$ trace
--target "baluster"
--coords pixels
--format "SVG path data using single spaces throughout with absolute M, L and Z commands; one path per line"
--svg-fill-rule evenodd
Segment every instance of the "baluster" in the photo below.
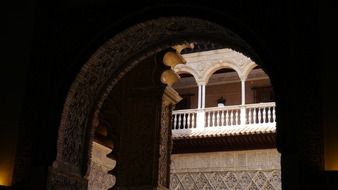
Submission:
M 210 127 L 211 125 L 211 112 L 208 112 L 208 123 L 207 127 Z
M 234 110 L 235 112 L 235 125 L 236 125 L 240 124 L 237 122 L 239 121 L 238 117 L 239 113 L 238 115 L 239 110 Z
M 271 121 L 271 108 L 273 107 L 268 107 L 268 123 L 272 122 Z
M 219 126 L 223 126 L 224 124 L 224 112 L 222 109 L 220 112 L 220 121 L 218 122 L 220 122 Z
M 208 112 L 208 123 L 207 127 L 211 127 L 212 126 L 212 122 L 211 113 L 213 112 Z
M 208 112 L 208 123 L 207 127 L 211 127 L 211 112 Z
M 176 124 L 177 120 L 177 114 L 175 114 L 174 117 L 174 122 L 173 123 L 174 129 L 178 129 L 176 128 L 177 126 L 177 122 Z
M 212 114 L 212 122 L 213 120 L 212 125 L 213 127 L 216 126 L 216 123 L 217 119 L 216 121 L 217 117 L 216 119 L 217 115 L 217 111 L 213 111 Z
M 272 108 L 272 122 L 275 123 L 276 121 L 276 112 L 275 114 L 276 110 L 275 112 L 276 108 L 274 105 Z
M 181 129 L 181 116 L 183 115 L 179 114 L 178 115 L 178 129 Z
M 262 123 L 266 123 L 266 107 L 264 107 L 263 109 L 262 107 L 263 113 L 262 114 L 263 116 Z
M 233 125 L 233 110 L 229 110 L 230 114 L 230 126 Z
M 237 114 L 238 122 L 237 124 L 240 125 L 241 123 L 241 110 L 240 109 L 236 111 L 239 113 Z
M 254 108 L 253 109 L 253 124 L 256 124 L 256 110 L 258 109 Z
M 212 121 L 213 123 L 213 112 L 211 111 L 209 112 L 210 120 L 209 127 L 212 127 L 213 125 Z
M 226 114 L 226 119 L 225 117 L 226 122 L 225 120 L 225 126 L 228 126 L 229 124 L 229 110 L 225 110 Z
M 250 108 L 248 108 L 248 124 L 251 124 L 252 123 L 251 112 L 252 109 Z
M 216 126 L 220 126 L 220 111 L 217 111 L 216 122 Z
M 186 123 L 186 115 L 188 114 L 185 113 L 181 116 L 183 116 L 183 121 L 182 125 L 184 126 L 182 126 L 184 130 L 185 129 L 187 128 Z
M 192 128 L 196 128 L 195 123 L 195 113 L 192 113 L 191 122 L 191 124 Z
M 188 113 L 187 120 L 187 128 L 191 128 L 190 124 L 191 122 L 191 114 L 193 113 Z
M 261 108 L 258 108 L 258 123 L 261 123 Z

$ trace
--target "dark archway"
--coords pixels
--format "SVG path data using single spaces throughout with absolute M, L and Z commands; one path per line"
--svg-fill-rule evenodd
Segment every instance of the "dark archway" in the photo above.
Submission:
M 28 2 L 16 4 L 9 20 L 9 25 L 5 27 L 9 29 L 9 60 L 3 69 L 5 79 L 3 113 L 1 138 L 7 148 L 1 152 L 1 158 L 12 159 L 13 173 L 10 171 L 5 175 L 12 176 L 12 186 L 16 189 L 45 189 L 47 169 L 56 158 L 57 131 L 60 125 L 61 115 L 68 92 L 77 74 L 88 59 L 103 43 L 127 28 L 151 19 L 168 16 L 185 16 L 204 19 L 230 29 L 249 43 L 261 58 L 264 71 L 269 74 L 276 93 L 278 126 L 278 150 L 282 152 L 283 188 L 290 189 L 310 189 L 317 185 L 332 185 L 335 180 L 331 178 L 326 181 L 330 174 L 323 168 L 323 142 L 334 151 L 336 130 L 335 121 L 328 118 L 336 113 L 327 109 L 333 106 L 335 98 L 332 91 L 334 71 L 330 61 L 324 59 L 333 55 L 329 46 L 321 46 L 323 33 L 331 45 L 333 35 L 326 32 L 319 34 L 323 21 L 330 20 L 328 15 L 321 14 L 330 12 L 315 0 L 308 3 L 298 2 L 289 3 L 285 1 L 227 1 L 224 7 L 224 2 L 194 1 L 180 1 L 182 0 L 137 2 L 125 1 L 71 1 L 43 2 Z M 324 49 L 323 58 L 319 52 Z M 325 164 L 329 158 L 326 153 Z
M 288 88 L 282 82 L 284 77 L 280 71 L 280 66 L 261 62 L 258 56 L 248 44 L 231 31 L 219 25 L 203 20 L 184 17 L 171 17 L 152 20 L 138 24 L 118 34 L 99 48 L 81 69 L 70 89 L 65 103 L 59 131 L 57 158 L 51 171 L 59 172 L 51 175 L 51 182 L 57 184 L 61 181 L 63 185 L 76 187 L 80 189 L 85 187 L 85 177 L 89 161 L 90 144 L 97 114 L 102 104 L 110 91 L 126 73 L 133 69 L 139 62 L 150 55 L 165 49 L 176 43 L 189 42 L 200 40 L 221 44 L 225 47 L 230 47 L 243 53 L 254 59 L 256 63 L 260 65 L 270 77 L 276 93 L 277 115 L 277 122 L 280 127 L 292 124 L 297 121 L 304 130 L 308 126 L 311 130 L 304 131 L 304 137 L 298 140 L 297 136 L 301 131 L 294 133 L 285 129 L 277 128 L 278 142 L 278 148 L 282 153 L 282 168 L 283 184 L 284 188 L 295 186 L 308 186 L 304 179 L 317 179 L 320 175 L 319 171 L 322 167 L 321 133 L 317 123 L 310 122 L 313 114 L 310 109 L 306 109 L 308 102 L 303 103 L 302 111 L 303 115 L 302 120 L 298 121 L 298 117 L 286 117 L 289 109 L 285 105 L 291 105 L 297 108 L 299 99 L 291 99 L 292 102 L 287 102 L 289 94 L 281 93 Z M 263 60 L 268 61 L 274 60 L 265 53 Z M 70 173 L 75 178 L 68 178 Z M 294 77 L 298 77 L 296 73 L 292 73 Z M 288 79 L 290 85 L 292 80 Z M 301 148 L 303 152 L 298 152 Z
M 93 130 L 97 124 L 97 115 L 105 99 L 115 85 L 130 71 L 141 61 L 147 57 L 167 48 L 174 44 L 198 40 L 210 41 L 217 44 L 221 44 L 227 47 L 239 48 L 245 53 L 257 58 L 253 50 L 239 37 L 231 31 L 213 23 L 203 20 L 185 17 L 172 17 L 168 18 L 161 18 L 145 22 L 132 27 L 115 36 L 103 45 L 94 53 L 83 67 L 73 83 L 70 89 L 65 103 L 60 126 L 57 147 L 57 157 L 51 170 L 49 186 L 69 185 L 75 188 L 86 188 L 86 182 L 85 177 L 90 159 L 91 145 Z M 61 179 L 64 184 L 59 184 Z

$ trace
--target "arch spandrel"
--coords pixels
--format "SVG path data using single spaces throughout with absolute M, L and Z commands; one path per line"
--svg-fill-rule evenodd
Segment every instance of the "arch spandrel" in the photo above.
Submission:
M 182 55 L 187 62 L 185 65 L 179 65 L 175 67 L 175 72 L 185 71 L 193 75 L 198 85 L 203 85 L 207 84 L 209 79 L 214 72 L 220 69 L 225 68 L 229 68 L 235 70 L 241 80 L 245 80 L 250 72 L 256 65 L 250 58 L 238 52 L 231 49 L 225 48 L 227 49 L 221 49 L 202 52 L 187 54 Z
M 195 73 L 197 72 L 192 68 L 188 66 L 186 66 L 182 64 L 178 65 L 174 68 L 174 71 L 178 74 L 186 73 L 191 74 L 194 78 L 197 84 L 198 84 L 197 79 L 200 78 L 199 75 L 199 73 Z

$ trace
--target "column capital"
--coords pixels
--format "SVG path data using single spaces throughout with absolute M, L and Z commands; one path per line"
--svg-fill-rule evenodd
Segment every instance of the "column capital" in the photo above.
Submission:
M 206 86 L 207 82 L 203 81 L 197 81 L 197 85 L 200 86 Z

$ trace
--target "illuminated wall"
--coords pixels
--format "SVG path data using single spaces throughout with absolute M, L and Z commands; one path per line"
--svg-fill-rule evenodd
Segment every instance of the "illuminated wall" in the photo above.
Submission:
M 3 186 L 11 186 L 12 184 L 12 179 L 15 162 L 16 141 L 16 128 L 12 128 L 8 127 L 8 128 L 3 127 L 1 130 L 0 143 L 0 185 Z

